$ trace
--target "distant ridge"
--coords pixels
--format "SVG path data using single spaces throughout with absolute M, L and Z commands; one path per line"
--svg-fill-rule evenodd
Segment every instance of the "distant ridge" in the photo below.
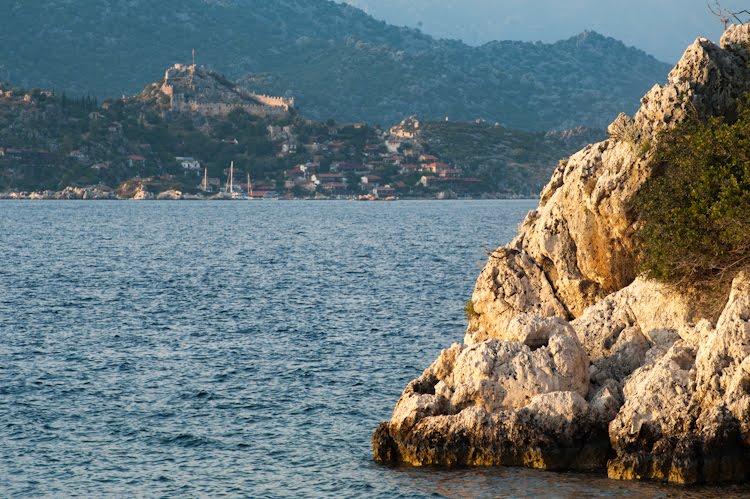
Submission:
M 360 120 L 387 125 L 398 122 L 404 115 L 417 114 L 427 119 L 471 120 L 480 118 L 518 129 L 541 130 L 585 126 L 603 128 L 621 111 L 635 112 L 641 95 L 657 82 L 663 81 L 670 67 L 641 51 L 591 31 L 557 43 L 492 42 L 476 48 L 455 40 L 437 40 L 413 29 L 390 26 L 353 7 L 324 0 L 230 0 L 222 1 L 186 0 L 176 5 L 145 1 L 83 0 L 68 3 L 38 0 L 32 10 L 22 0 L 9 0 L 3 8 L 4 29 L 0 33 L 0 78 L 21 86 L 55 87 L 76 94 L 111 95 L 134 94 L 150 81 L 152 75 L 175 61 L 189 62 L 191 48 L 197 48 L 198 62 L 233 79 L 241 78 L 257 91 L 279 96 L 294 95 L 305 115 L 317 119 Z

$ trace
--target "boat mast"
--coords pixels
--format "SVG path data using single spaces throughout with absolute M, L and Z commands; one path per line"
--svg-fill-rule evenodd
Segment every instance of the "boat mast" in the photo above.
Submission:
M 228 181 L 227 192 L 231 194 L 234 192 L 233 189 L 233 161 L 231 161 L 230 166 L 230 170 L 229 177 Z

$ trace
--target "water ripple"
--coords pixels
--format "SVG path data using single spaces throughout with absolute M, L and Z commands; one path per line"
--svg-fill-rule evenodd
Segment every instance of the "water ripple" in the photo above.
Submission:
M 254 202 L 250 203 L 4 202 L 0 202 L 0 248 L 5 260 L 0 270 L 0 490 L 3 496 L 124 496 L 383 497 L 606 496 L 613 497 L 726 496 L 748 490 L 735 488 L 688 490 L 608 481 L 600 475 L 558 474 L 503 468 L 446 470 L 383 467 L 372 463 L 370 441 L 374 427 L 388 417 L 404 386 L 430 363 L 442 349 L 463 337 L 463 309 L 485 256 L 481 245 L 493 246 L 509 241 L 525 213 L 536 205 L 530 201 L 356 203 Z

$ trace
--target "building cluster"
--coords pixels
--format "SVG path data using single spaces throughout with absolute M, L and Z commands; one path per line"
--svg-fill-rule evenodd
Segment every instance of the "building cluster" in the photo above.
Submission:
M 290 197 L 370 197 L 377 199 L 411 196 L 428 196 L 449 190 L 458 194 L 475 192 L 480 186 L 482 180 L 465 175 L 463 169 L 428 152 L 420 137 L 420 122 L 414 117 L 384 132 L 361 123 L 337 124 L 331 120 L 325 124 L 300 120 L 267 120 L 265 139 L 276 148 L 265 147 L 263 156 L 255 156 L 252 144 L 246 147 L 239 143 L 247 138 L 240 135 L 216 137 L 223 144 L 231 144 L 227 149 L 220 145 L 224 158 L 237 151 L 236 161 L 253 161 L 255 157 L 267 170 L 251 181 L 246 171 L 258 171 L 251 165 L 238 165 L 234 185 L 237 193 L 247 197 L 273 197 L 280 194 Z M 81 131 L 82 136 L 94 134 L 99 143 L 81 140 L 66 148 L 60 140 L 46 142 L 47 149 L 0 147 L 0 165 L 12 172 L 25 165 L 56 165 L 58 171 L 67 167 L 83 178 L 91 178 L 83 170 L 94 170 L 102 181 L 158 173 L 177 176 L 173 179 L 159 178 L 179 185 L 187 191 L 196 189 L 205 193 L 227 193 L 228 172 L 219 173 L 220 164 L 203 150 L 189 151 L 196 156 L 172 156 L 175 163 L 164 163 L 164 151 L 154 151 L 151 144 L 130 142 L 128 133 L 135 122 L 147 129 L 143 112 L 119 117 L 109 110 L 116 102 L 107 101 L 100 107 L 85 107 L 83 116 L 88 116 L 89 131 Z M 273 108 L 285 116 L 294 104 L 291 99 L 250 94 L 202 68 L 177 65 L 168 70 L 164 80 L 152 87 L 162 98 L 166 96 L 173 110 L 187 102 L 199 102 L 204 105 L 220 102 L 234 107 L 247 102 Z M 23 98 L 12 90 L 1 87 L 0 100 Z M 251 137 L 256 138 L 264 131 L 256 128 Z M 83 121 L 76 116 L 75 123 Z
M 298 164 L 285 172 L 285 189 L 335 196 L 367 195 L 378 199 L 412 194 L 418 189 L 429 191 L 453 190 L 460 193 L 476 189 L 483 182 L 479 178 L 466 176 L 462 169 L 443 162 L 439 157 L 424 152 L 424 147 L 419 138 L 419 121 L 410 117 L 399 125 L 379 135 L 376 141 L 366 144 L 362 150 L 351 151 L 347 142 L 337 138 L 337 127 L 329 127 L 328 135 L 323 138 L 317 137 L 304 144 L 299 144 L 291 130 L 271 129 L 271 136 L 282 140 L 278 157 L 290 156 L 294 151 L 303 150 L 310 157 L 306 162 Z M 331 156 L 340 157 L 342 153 L 348 153 L 348 159 L 328 161 Z M 378 172 L 388 172 L 387 178 Z M 347 126 L 365 126 L 359 124 Z

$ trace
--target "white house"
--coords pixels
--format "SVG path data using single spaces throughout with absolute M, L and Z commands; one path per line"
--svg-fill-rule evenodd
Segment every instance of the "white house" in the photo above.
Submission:
M 202 169 L 200 161 L 199 161 L 192 157 L 175 157 L 176 161 L 181 165 L 184 170 L 194 172 L 200 173 Z
M 366 176 L 362 176 L 360 180 L 360 184 L 364 187 L 370 187 L 368 186 L 376 187 L 380 185 L 381 177 L 372 175 L 368 175 Z

